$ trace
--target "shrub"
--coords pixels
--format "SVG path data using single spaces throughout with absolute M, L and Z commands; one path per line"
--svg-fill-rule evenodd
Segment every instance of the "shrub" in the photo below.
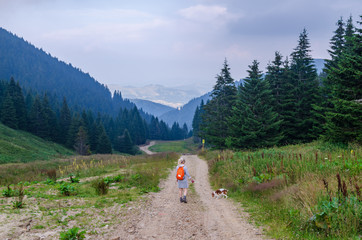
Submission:
M 2 193 L 3 196 L 6 197 L 12 197 L 14 194 L 14 189 L 13 191 L 10 187 L 10 185 L 8 185 L 6 190 L 5 188 Z
M 121 175 L 118 175 L 114 177 L 113 180 L 115 182 L 120 182 L 124 181 L 125 177 Z
M 100 178 L 98 179 L 97 179 L 92 182 L 92 186 L 95 190 L 98 196 L 99 195 L 104 195 L 108 193 L 109 188 L 109 184 L 108 180 L 106 183 L 105 179 Z
M 311 226 L 319 231 L 336 236 L 342 233 L 343 236 L 351 234 L 357 235 L 361 224 L 362 214 L 362 206 L 357 197 L 353 196 L 346 198 L 339 198 L 335 197 L 331 199 L 333 200 L 327 199 L 320 201 L 316 207 L 316 212 L 310 219 Z
M 24 185 L 20 184 L 17 190 L 18 200 L 15 201 L 11 203 L 13 203 L 13 208 L 16 209 L 23 208 L 24 206 L 23 200 L 24 196 L 24 191 L 23 186 Z
M 46 182 L 45 180 L 44 183 L 44 184 L 49 185 L 54 185 L 56 183 L 53 179 L 47 178 Z
M 87 232 L 83 231 L 79 232 L 80 229 L 78 227 L 74 227 L 70 229 L 69 228 L 68 231 L 65 231 L 60 233 L 60 240 L 80 240 L 85 239 L 85 233 Z
M 63 183 L 59 188 L 61 194 L 65 196 L 69 196 L 76 193 L 75 188 L 69 184 L 67 183 Z
M 104 181 L 107 185 L 109 185 L 114 182 L 114 179 L 111 177 L 106 177 L 105 176 Z
M 12 209 L 17 209 L 25 207 L 24 206 L 23 202 L 21 201 L 16 200 L 16 201 L 11 202 L 13 203 L 12 207 L 14 208 Z
M 46 170 L 46 172 L 47 176 L 55 182 L 56 182 L 57 177 L 56 170 L 57 169 L 48 169 L 50 170 Z
M 80 181 L 79 177 L 75 176 L 74 174 L 70 174 L 69 176 L 70 178 L 70 182 L 73 183 L 79 183 Z

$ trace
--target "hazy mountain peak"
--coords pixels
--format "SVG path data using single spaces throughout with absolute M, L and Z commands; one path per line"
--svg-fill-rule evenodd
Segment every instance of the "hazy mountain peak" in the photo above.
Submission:
M 196 89 L 178 87 L 176 88 L 171 87 L 167 87 L 157 84 L 150 84 L 142 87 L 128 86 L 122 86 L 115 84 L 109 84 L 108 86 L 112 92 L 115 90 L 121 90 L 123 98 L 134 99 L 141 99 L 150 101 L 173 107 L 174 108 L 180 107 L 187 103 L 191 99 L 198 97 L 203 94 L 195 88 Z

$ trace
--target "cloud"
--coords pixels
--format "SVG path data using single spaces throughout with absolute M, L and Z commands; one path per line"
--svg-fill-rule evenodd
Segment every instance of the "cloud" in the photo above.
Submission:
M 215 5 L 213 6 L 199 5 L 195 5 L 197 6 L 193 6 L 179 10 L 179 14 L 186 19 L 191 21 L 202 22 L 207 22 L 219 20 L 226 21 L 238 19 L 239 17 L 236 15 L 229 13 L 226 7 L 219 6 Z
M 82 41 L 86 42 L 86 48 L 91 48 L 96 45 L 103 46 L 108 43 L 130 43 L 145 42 L 152 33 L 170 25 L 168 20 L 140 11 L 123 9 L 84 9 L 82 10 L 69 10 L 64 13 L 55 11 L 51 13 L 55 19 L 61 19 L 60 14 L 69 21 L 76 22 L 72 25 L 67 25 L 61 28 L 58 27 L 46 32 L 42 36 L 43 38 L 52 41 L 60 41 L 69 42 L 73 41 L 82 42 Z

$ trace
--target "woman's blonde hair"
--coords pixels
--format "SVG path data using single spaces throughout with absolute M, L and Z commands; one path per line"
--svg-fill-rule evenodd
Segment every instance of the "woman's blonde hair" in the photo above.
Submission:
M 178 165 L 184 164 L 185 162 L 185 158 L 184 160 L 181 156 L 181 158 L 179 158 L 178 163 Z

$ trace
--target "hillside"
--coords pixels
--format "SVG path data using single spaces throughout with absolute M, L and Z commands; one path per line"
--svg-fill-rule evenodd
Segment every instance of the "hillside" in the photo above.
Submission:
M 98 82 L 87 73 L 81 72 L 83 71 L 52 56 L 41 49 L 37 48 L 22 38 L 20 38 L 4 29 L 0 27 L 0 80 L 9 80 L 12 76 L 23 87 L 34 90 L 40 93 L 45 92 L 52 96 L 56 96 L 61 102 L 65 96 L 70 107 L 90 109 L 94 112 L 108 113 L 114 115 L 118 113 L 120 107 L 131 109 L 135 106 L 127 100 L 124 100 L 119 93 L 113 97 L 109 89 L 104 85 Z
M 48 160 L 54 158 L 58 158 L 63 156 L 70 155 L 74 154 L 74 152 L 58 144 L 51 142 L 46 141 L 27 132 L 19 131 L 9 128 L 4 125 L 0 123 L 0 164 L 7 163 L 24 162 L 29 162 L 39 160 Z
M 206 103 L 210 98 L 210 93 L 207 93 L 202 96 L 195 98 L 191 100 L 181 108 L 179 110 L 177 109 L 168 112 L 160 116 L 160 118 L 168 124 L 172 126 L 173 122 L 178 122 L 182 126 L 185 122 L 190 130 L 192 127 L 192 122 L 194 114 L 196 109 L 200 104 L 202 100 Z
M 156 117 L 158 117 L 165 113 L 171 111 L 176 109 L 172 107 L 171 107 L 161 104 L 153 102 L 148 100 L 136 99 L 130 99 L 130 101 L 136 104 L 137 108 L 141 109 L 145 112 L 155 116 Z

